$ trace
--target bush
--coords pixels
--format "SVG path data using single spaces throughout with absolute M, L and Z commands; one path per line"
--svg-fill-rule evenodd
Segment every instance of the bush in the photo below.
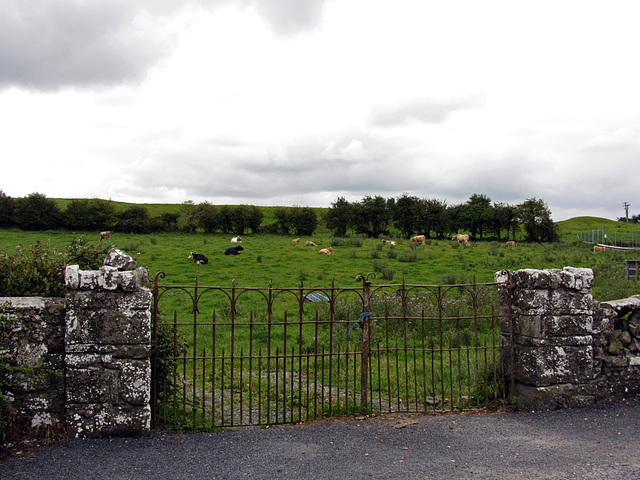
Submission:
M 366 238 L 366 235 L 353 235 L 350 239 L 350 244 L 355 247 L 362 247 Z
M 109 245 L 99 246 L 88 244 L 85 237 L 80 237 L 66 246 L 66 251 L 63 252 L 51 247 L 45 248 L 40 241 L 26 248 L 19 244 L 14 253 L 0 252 L 0 296 L 37 296 L 50 297 L 63 296 L 66 291 L 64 280 L 65 265 L 76 264 L 82 269 L 96 269 L 102 266 L 104 258 L 109 249 Z
M 22 245 L 17 246 L 13 256 L 3 251 L 0 255 L 0 296 L 10 297 L 15 296 L 63 296 L 66 290 L 64 283 L 64 271 L 66 263 L 66 258 L 63 252 L 59 252 L 55 249 L 48 250 L 39 242 L 25 249 Z
M 418 260 L 418 256 L 415 250 L 411 250 L 411 251 L 398 256 L 398 261 L 405 262 L 417 262 Z
M 387 261 L 375 260 L 373 262 L 373 271 L 376 272 L 382 272 L 384 268 L 388 267 L 387 266 Z
M 381 270 L 383 279 L 390 281 L 392 281 L 394 277 L 395 273 L 395 270 L 391 268 L 386 267 Z

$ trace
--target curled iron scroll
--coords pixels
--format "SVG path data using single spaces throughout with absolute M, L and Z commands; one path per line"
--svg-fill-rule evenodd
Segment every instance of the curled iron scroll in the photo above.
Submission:
M 366 275 L 367 276 L 360 274 L 356 276 L 356 280 L 360 282 L 368 282 L 376 277 L 375 272 L 371 272 Z

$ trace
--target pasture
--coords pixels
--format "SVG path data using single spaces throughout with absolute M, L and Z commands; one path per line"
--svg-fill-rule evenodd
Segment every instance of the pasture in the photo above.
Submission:
M 425 245 L 412 243 L 407 239 L 394 238 L 398 245 L 384 244 L 378 239 L 355 236 L 335 239 L 327 229 L 319 228 L 314 236 L 293 244 L 293 236 L 265 234 L 244 234 L 242 245 L 244 249 L 239 256 L 224 256 L 224 251 L 231 246 L 231 235 L 166 233 L 148 234 L 113 234 L 111 244 L 135 257 L 139 252 L 138 263 L 149 268 L 151 280 L 160 270 L 166 274 L 163 284 L 192 285 L 197 277 L 200 285 L 230 286 L 234 279 L 238 287 L 268 287 L 270 282 L 277 288 L 298 287 L 303 280 L 306 287 L 329 287 L 334 280 L 336 286 L 345 287 L 357 286 L 356 275 L 375 272 L 374 284 L 403 283 L 422 284 L 456 284 L 473 282 L 493 282 L 494 273 L 503 269 L 582 267 L 593 268 L 596 276 L 593 292 L 596 299 L 602 301 L 638 294 L 637 283 L 624 280 L 624 259 L 640 259 L 640 251 L 623 252 L 610 250 L 594 253 L 592 245 L 570 240 L 572 233 L 564 241 L 552 244 L 531 244 L 519 241 L 515 248 L 504 248 L 502 243 L 488 241 L 466 244 L 444 240 L 427 240 Z M 89 241 L 98 244 L 99 232 L 80 232 L 57 231 L 31 232 L 15 230 L 0 230 L 0 250 L 10 254 L 19 245 L 28 246 L 38 242 L 60 249 L 81 235 Z M 208 265 L 199 265 L 187 258 L 190 252 L 205 254 L 209 259 Z M 319 255 L 318 250 L 333 246 L 331 255 Z M 306 246 L 305 240 L 312 240 L 318 247 Z

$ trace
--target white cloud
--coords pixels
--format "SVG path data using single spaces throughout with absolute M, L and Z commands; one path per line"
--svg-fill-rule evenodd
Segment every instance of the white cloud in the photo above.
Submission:
M 398 196 L 404 193 L 461 204 L 473 193 L 485 194 L 494 201 L 517 203 L 532 197 L 545 199 L 557 220 L 576 215 L 622 216 L 622 201 L 640 209 L 640 199 L 630 179 L 640 152 L 640 94 L 640 66 L 634 61 L 640 34 L 634 23 L 638 9 L 632 1 L 519 2 L 331 0 L 296 1 L 290 0 L 146 1 L 8 0 L 0 8 L 0 157 L 7 159 L 0 190 L 19 197 L 38 190 L 50 197 L 101 197 L 140 202 L 181 202 L 186 200 L 265 205 L 328 205 L 340 195 L 354 202 L 366 195 Z

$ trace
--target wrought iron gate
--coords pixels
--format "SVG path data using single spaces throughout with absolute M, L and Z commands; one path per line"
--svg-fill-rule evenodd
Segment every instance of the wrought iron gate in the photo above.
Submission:
M 500 350 L 510 338 L 500 333 L 509 331 L 511 319 L 509 308 L 498 308 L 498 291 L 506 285 L 492 283 L 443 286 L 398 284 L 372 286 L 373 274 L 355 277 L 361 286 L 347 287 L 309 288 L 302 283 L 296 288 L 264 288 L 201 286 L 196 281 L 194 286 L 160 285 L 165 276 L 161 271 L 154 281 L 152 417 L 155 428 L 176 429 L 211 429 L 221 427 L 294 423 L 330 415 L 377 412 L 441 412 L 486 408 L 506 402 L 505 365 Z

